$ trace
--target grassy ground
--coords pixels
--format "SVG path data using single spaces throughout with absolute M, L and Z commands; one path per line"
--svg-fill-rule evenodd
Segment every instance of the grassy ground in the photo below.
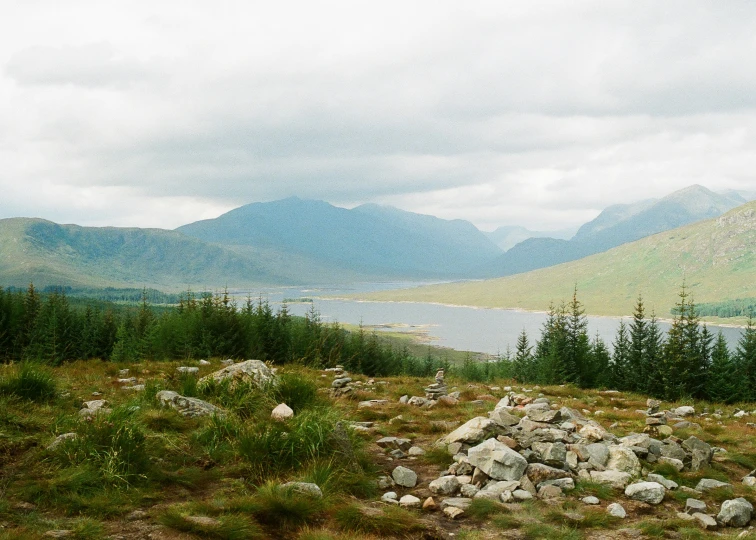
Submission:
M 539 501 L 517 505 L 478 500 L 465 518 L 451 522 L 440 513 L 406 510 L 382 504 L 375 480 L 401 463 L 419 473 L 418 488 L 394 489 L 400 496 L 409 492 L 423 499 L 431 495 L 427 487 L 452 461 L 431 447 L 434 441 L 471 417 L 487 414 L 513 381 L 499 380 L 486 385 L 451 379 L 446 381 L 462 393 L 459 405 L 421 409 L 397 403 L 402 394 L 421 395 L 429 380 L 402 376 L 373 381 L 353 375 L 363 385 L 350 397 L 333 400 L 327 393 L 332 377 L 318 371 L 297 367 L 280 368 L 281 384 L 275 389 L 200 387 L 194 377 L 178 376 L 175 363 L 114 364 L 100 361 L 78 362 L 47 370 L 0 366 L 0 539 L 41 538 L 48 530 L 69 529 L 69 538 L 89 539 L 104 538 L 275 538 L 311 540 L 393 538 L 622 538 L 627 528 L 644 538 L 704 538 L 712 535 L 674 517 L 686 502 L 672 493 L 656 508 L 629 501 L 618 491 L 584 483 L 558 504 Z M 753 491 L 740 483 L 740 478 L 756 466 L 756 439 L 746 419 L 731 418 L 736 408 L 693 403 L 698 411 L 721 409 L 723 418 L 698 419 L 703 429 L 675 432 L 680 439 L 692 434 L 726 449 L 706 472 L 681 474 L 663 468 L 659 471 L 683 485 L 692 486 L 702 477 L 729 479 L 734 488 L 703 496 L 712 510 L 725 498 L 742 495 L 754 501 Z M 643 430 L 645 396 L 584 391 L 566 386 L 531 389 L 563 405 L 586 411 L 617 435 Z M 154 396 L 162 388 L 210 401 L 228 411 L 225 417 L 185 418 L 159 405 Z M 428 452 L 422 457 L 393 460 L 373 442 L 386 435 L 405 437 Z M 83 401 L 106 399 L 112 412 L 88 420 L 78 415 Z M 318 483 L 325 495 L 319 500 L 280 486 L 294 480 Z M 124 367 L 147 386 L 143 392 L 125 391 L 115 382 Z M 283 424 L 270 420 L 270 410 L 279 402 L 286 402 L 296 411 L 293 419 Z M 622 521 L 609 518 L 603 507 L 618 500 L 628 509 L 629 517 Z M 374 426 L 368 433 L 356 433 L 345 427 L 344 421 L 374 421 Z M 589 493 L 603 500 L 600 508 L 587 507 L 578 500 Z M 386 398 L 388 404 L 358 409 L 359 401 Z M 50 443 L 62 433 L 78 434 L 51 450 Z M 199 367 L 202 376 L 221 367 L 215 360 L 212 365 Z M 735 538 L 735 529 L 718 533 L 720 538 Z

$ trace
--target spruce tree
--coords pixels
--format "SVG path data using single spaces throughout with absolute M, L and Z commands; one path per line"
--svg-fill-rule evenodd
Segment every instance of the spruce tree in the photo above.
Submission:
M 530 382 L 532 379 L 532 365 L 533 361 L 532 346 L 530 345 L 528 336 L 524 328 L 518 337 L 515 354 L 512 367 L 513 373 L 513 378 L 519 382 Z
M 566 367 L 564 361 L 567 338 L 567 320 L 565 304 L 561 304 L 558 308 L 551 306 L 542 328 L 541 339 L 537 342 L 534 363 L 534 381 L 543 384 L 560 384 L 566 381 Z
M 706 361 L 702 353 L 701 330 L 695 306 L 683 283 L 674 312 L 674 318 L 664 348 L 662 361 L 663 399 L 672 400 L 678 400 L 684 397 L 700 397 L 703 393 L 706 369 Z
M 732 403 L 741 399 L 741 395 L 743 388 L 736 364 L 731 357 L 726 341 L 722 333 L 719 332 L 712 348 L 711 359 L 712 359 L 707 380 L 706 391 L 706 398 L 714 402 Z
M 583 306 L 577 298 L 577 288 L 575 287 L 572 300 L 569 306 L 569 314 L 566 318 L 564 357 L 565 381 L 577 384 L 582 387 L 589 387 L 593 377 L 590 366 L 590 343 L 587 333 L 587 319 Z
M 591 370 L 593 374 L 593 378 L 590 385 L 595 388 L 608 388 L 611 384 L 612 377 L 610 372 L 611 356 L 610 352 L 603 340 L 597 332 L 591 343 Z
M 647 351 L 648 329 L 648 323 L 645 317 L 645 309 L 641 295 L 639 295 L 635 307 L 632 321 L 629 328 L 630 339 L 628 355 L 628 378 L 627 385 L 629 390 L 640 392 L 648 392 L 648 374 L 646 371 L 647 364 L 646 359 Z
M 648 322 L 647 329 L 645 352 L 642 362 L 643 367 L 643 371 L 646 375 L 646 380 L 642 391 L 654 397 L 661 397 L 663 394 L 662 374 L 661 372 L 664 343 L 664 338 L 663 333 L 653 312 L 651 318 Z
M 743 398 L 749 401 L 756 401 L 756 327 L 754 323 L 753 315 L 751 315 L 738 343 L 735 354 L 735 360 L 739 370 L 742 375 L 746 391 Z
M 610 367 L 612 388 L 623 390 L 630 390 L 629 380 L 630 378 L 629 368 L 630 342 L 627 327 L 623 319 L 620 322 L 613 346 L 612 362 Z

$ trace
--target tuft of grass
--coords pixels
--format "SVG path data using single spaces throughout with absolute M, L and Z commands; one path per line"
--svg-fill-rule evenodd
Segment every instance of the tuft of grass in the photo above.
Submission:
M 582 513 L 572 512 L 563 513 L 557 510 L 552 510 L 546 513 L 544 520 L 550 523 L 576 529 L 582 529 L 601 528 L 606 529 L 619 522 L 619 519 L 609 515 L 606 511 L 586 509 Z
M 426 453 L 421 456 L 421 459 L 430 464 L 446 467 L 452 464 L 452 457 L 444 447 L 434 446 L 426 450 Z
M 82 518 L 75 521 L 69 528 L 74 532 L 70 537 L 79 540 L 99 540 L 105 538 L 106 534 L 104 526 L 101 523 L 91 519 L 86 518 Z
M 548 525 L 544 523 L 533 523 L 523 526 L 524 537 L 528 540 L 539 540 L 547 538 L 553 540 L 582 540 L 583 536 L 579 531 L 565 527 L 556 527 Z
M 202 447 L 212 459 L 219 462 L 223 462 L 234 457 L 234 447 L 243 430 L 241 425 L 233 415 L 218 416 L 220 415 L 211 415 L 201 428 L 194 433 L 192 439 Z
M 294 411 L 295 415 L 307 410 L 323 405 L 323 400 L 318 393 L 318 388 L 315 382 L 298 374 L 290 373 L 284 373 L 279 376 L 278 383 L 267 391 L 276 403 L 285 403 Z
M 509 513 L 507 509 L 504 506 L 497 502 L 489 499 L 477 498 L 472 501 L 465 513 L 471 517 L 479 519 L 487 519 L 493 515 L 504 513 Z
M 393 506 L 378 508 L 367 507 L 361 508 L 355 505 L 347 505 L 337 510 L 334 517 L 336 523 L 342 530 L 376 535 L 380 537 L 394 537 L 417 538 L 419 533 L 425 530 L 425 526 L 408 510 Z
M 253 521 L 247 517 L 239 514 L 229 514 L 217 517 L 218 524 L 206 524 L 192 521 L 189 514 L 178 508 L 169 508 L 158 520 L 161 524 L 176 530 L 192 534 L 200 538 L 206 538 L 222 540 L 238 540 L 266 538 L 259 526 Z
M 607 485 L 595 482 L 582 480 L 578 480 L 575 488 L 571 493 L 577 497 L 582 498 L 591 495 L 596 497 L 601 500 L 612 500 L 615 496 L 614 491 L 612 487 Z
M 23 362 L 20 366 L 16 373 L 0 380 L 0 395 L 4 395 L 13 396 L 34 402 L 41 403 L 54 399 L 57 393 L 57 386 L 53 375 L 47 370 L 38 365 L 27 362 Z
M 519 529 L 522 525 L 519 519 L 514 516 L 507 514 L 498 514 L 493 517 L 492 522 L 494 525 L 496 527 L 503 530 L 515 529 Z
M 289 530 L 308 523 L 313 520 L 325 510 L 325 504 L 323 500 L 273 483 L 269 483 L 259 488 L 253 496 L 235 501 L 230 504 L 230 508 L 242 512 L 252 514 L 259 523 L 280 529 Z

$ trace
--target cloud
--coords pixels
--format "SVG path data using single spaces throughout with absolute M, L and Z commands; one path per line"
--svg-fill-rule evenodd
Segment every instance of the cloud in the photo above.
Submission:
M 19 183 L 26 189 L 0 202 L 0 216 L 22 211 L 83 223 L 118 223 L 178 226 L 193 216 L 250 202 L 294 195 L 325 199 L 346 207 L 373 200 L 451 218 L 466 218 L 488 229 L 507 223 L 540 229 L 579 225 L 610 204 L 660 196 L 697 182 L 714 189 L 752 189 L 756 139 L 756 73 L 748 69 L 756 49 L 756 4 L 743 1 L 723 6 L 694 2 L 543 2 L 520 4 L 485 1 L 463 8 L 456 2 L 286 2 L 261 5 L 230 1 L 215 9 L 175 2 L 114 4 L 71 1 L 63 11 L 50 2 L 18 3 L 0 30 L 0 190 L 8 193 Z M 37 201 L 40 192 L 55 193 L 56 209 Z

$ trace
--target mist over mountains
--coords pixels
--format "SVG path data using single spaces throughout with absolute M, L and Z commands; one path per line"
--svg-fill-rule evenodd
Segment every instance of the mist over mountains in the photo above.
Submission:
M 560 238 L 534 236 L 545 235 L 519 227 L 502 228 L 486 234 L 465 220 L 447 220 L 369 203 L 352 209 L 338 208 L 326 202 L 293 197 L 273 202 L 248 204 L 213 219 L 199 221 L 169 230 L 61 225 L 35 218 L 0 219 L 0 285 L 26 286 L 31 281 L 40 286 L 63 285 L 86 287 L 149 287 L 172 290 L 271 285 L 326 284 L 387 280 L 452 280 L 510 275 L 578 259 L 660 232 L 721 215 L 756 195 L 736 192 L 715 193 L 697 184 L 659 199 L 609 207 L 569 238 L 569 233 L 562 230 Z M 501 249 L 519 239 L 509 250 Z

